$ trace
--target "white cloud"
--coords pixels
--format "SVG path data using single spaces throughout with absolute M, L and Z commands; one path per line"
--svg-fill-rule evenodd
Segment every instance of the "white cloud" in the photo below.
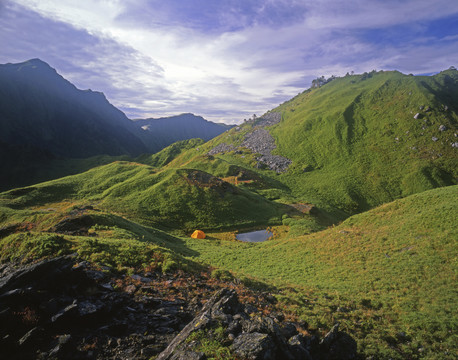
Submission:
M 211 120 L 240 120 L 252 113 L 262 113 L 303 90 L 307 85 L 298 86 L 298 79 L 309 79 L 319 75 L 342 75 L 348 71 L 369 71 L 375 68 L 395 67 L 407 72 L 419 72 L 436 71 L 451 65 L 450 60 L 457 55 L 456 34 L 442 38 L 443 46 L 438 45 L 435 37 L 422 36 L 400 44 L 388 42 L 382 45 L 362 36 L 365 30 L 381 29 L 396 26 L 418 27 L 417 31 L 421 32 L 425 22 L 458 13 L 458 3 L 445 0 L 370 1 L 366 0 L 345 1 L 337 0 L 304 1 L 292 0 L 233 0 L 224 2 L 225 7 L 202 1 L 195 1 L 174 9 L 179 1 L 113 0 L 16 0 L 15 2 L 40 14 L 51 21 L 68 24 L 78 32 L 85 32 L 95 39 L 85 51 L 94 53 L 67 60 L 78 70 L 72 75 L 69 66 L 66 71 L 70 78 L 76 79 L 85 71 L 91 75 L 80 80 L 109 86 L 98 90 L 106 92 L 112 102 L 131 114 L 149 116 L 171 115 L 180 112 L 196 112 Z M 199 9 L 192 8 L 191 4 L 200 4 L 205 12 L 202 19 L 196 18 Z M 425 61 L 413 58 L 421 53 Z M 186 10 L 191 12 L 186 23 Z M 432 57 L 432 52 L 441 56 Z

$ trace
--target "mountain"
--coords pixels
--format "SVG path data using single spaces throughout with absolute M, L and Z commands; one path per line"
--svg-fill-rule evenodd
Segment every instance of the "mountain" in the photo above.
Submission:
M 357 339 L 359 358 L 389 359 L 454 359 L 457 350 L 455 332 L 458 322 L 456 315 L 456 208 L 458 168 L 458 71 L 450 69 L 433 76 L 410 76 L 395 72 L 374 72 L 335 78 L 306 91 L 260 117 L 233 128 L 206 142 L 196 139 L 177 142 L 158 152 L 101 165 L 82 173 L 0 193 L 0 261 L 22 261 L 75 252 L 79 262 L 86 259 L 107 272 L 124 271 L 124 284 L 143 298 L 152 271 L 176 271 L 192 279 L 191 264 L 210 265 L 214 279 L 227 279 L 226 287 L 244 283 L 260 289 L 278 309 L 287 309 L 302 321 L 302 334 L 323 334 L 336 323 Z M 274 238 L 262 243 L 244 243 L 236 240 L 236 233 L 268 227 Z M 192 239 L 188 236 L 196 228 L 205 230 L 207 239 Z M 271 318 L 269 323 L 257 323 L 253 331 L 276 324 Z M 224 328 L 220 328 L 225 344 L 231 344 Z M 335 327 L 329 337 L 340 334 Z M 294 343 L 302 346 L 299 334 Z M 171 288 L 171 281 L 160 286 Z M 334 358 L 342 358 L 337 349 Z M 297 333 L 290 326 L 288 334 Z
M 180 115 L 162 118 L 134 119 L 134 123 L 142 129 L 147 131 L 150 135 L 148 143 L 153 142 L 149 147 L 155 147 L 159 146 L 161 149 L 175 142 L 195 138 L 200 138 L 207 141 L 219 135 L 233 126 L 215 123 L 205 120 L 203 117 L 188 113 Z
M 337 216 L 345 216 L 366 210 L 392 200 L 437 187 L 456 184 L 458 177 L 457 153 L 458 149 L 458 71 L 450 69 L 433 76 L 410 76 L 395 72 L 375 72 L 337 78 L 318 88 L 308 90 L 260 117 L 234 128 L 194 150 L 184 153 L 171 162 L 169 166 L 199 169 L 221 177 L 230 176 L 222 171 L 221 162 L 244 167 L 270 179 L 271 188 L 257 190 L 261 195 L 284 202 L 298 201 L 311 203 L 333 212 Z
M 0 190 L 27 185 L 87 170 L 95 163 L 105 164 L 114 160 L 106 156 L 137 156 L 141 154 L 157 152 L 174 141 L 199 137 L 208 140 L 229 128 L 224 125 L 216 124 L 190 114 L 186 114 L 166 119 L 132 121 L 121 111 L 108 102 L 103 93 L 90 90 L 79 90 L 47 64 L 39 59 L 33 59 L 22 63 L 0 65 L 0 170 L 2 174 L 0 181 Z M 92 158 L 86 162 L 73 160 Z M 149 130 L 143 130 L 141 126 L 146 126 Z
M 46 63 L 38 59 L 33 59 L 23 63 L 0 65 L 0 142 L 8 145 L 33 147 L 57 156 L 73 158 L 83 158 L 101 154 L 114 155 L 128 154 L 135 155 L 147 152 L 147 148 L 141 139 L 141 131 L 119 110 L 109 103 L 103 94 L 89 90 L 85 91 L 78 89 L 60 75 Z

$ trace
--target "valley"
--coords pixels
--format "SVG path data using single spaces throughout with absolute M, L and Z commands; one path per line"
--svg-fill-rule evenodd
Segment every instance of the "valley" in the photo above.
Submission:
M 111 109 L 130 132 L 133 143 L 113 147 L 119 152 L 97 150 L 74 158 L 53 154 L 43 163 L 56 175 L 22 186 L 6 186 L 0 196 L 0 259 L 2 263 L 21 265 L 56 256 L 71 255 L 117 278 L 157 273 L 165 283 L 180 276 L 180 287 L 186 288 L 185 279 L 205 272 L 207 282 L 218 281 L 204 296 L 207 301 L 217 288 L 242 288 L 271 295 L 277 308 L 295 323 L 303 335 L 323 337 L 336 324 L 357 342 L 357 359 L 454 359 L 457 354 L 457 274 L 458 125 L 458 71 L 450 69 L 433 76 L 408 76 L 395 71 L 381 71 L 335 78 L 320 87 L 309 89 L 266 113 L 204 139 L 194 139 L 194 133 L 154 152 L 141 131 L 111 105 Z M 236 240 L 237 233 L 269 229 L 274 236 L 263 242 L 244 242 Z M 189 236 L 196 228 L 207 233 L 206 239 L 194 239 Z M 224 349 L 227 359 L 232 345 L 219 338 L 219 345 Z M 311 347 L 317 359 L 334 358 Z M 27 172 L 21 163 L 16 165 L 19 178 Z M 10 117 L 2 116 L 2 127 L 6 130 Z M 140 296 L 143 290 L 138 286 L 131 295 Z M 262 316 L 273 316 L 274 310 L 268 308 Z M 3 101 L 2 110 L 10 105 Z

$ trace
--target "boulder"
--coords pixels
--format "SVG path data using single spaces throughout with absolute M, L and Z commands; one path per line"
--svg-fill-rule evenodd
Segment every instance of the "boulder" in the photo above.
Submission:
M 255 333 L 244 333 L 238 336 L 234 341 L 232 345 L 232 349 L 235 355 L 242 359 L 257 360 L 272 360 L 276 359 L 275 355 L 276 351 L 276 347 L 272 337 L 267 334 L 263 333 L 253 332 Z

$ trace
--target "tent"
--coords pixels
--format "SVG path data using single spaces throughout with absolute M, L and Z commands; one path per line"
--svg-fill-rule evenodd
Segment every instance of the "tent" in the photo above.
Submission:
M 200 230 L 195 230 L 191 236 L 192 238 L 199 239 L 205 239 L 206 236 L 204 232 Z

